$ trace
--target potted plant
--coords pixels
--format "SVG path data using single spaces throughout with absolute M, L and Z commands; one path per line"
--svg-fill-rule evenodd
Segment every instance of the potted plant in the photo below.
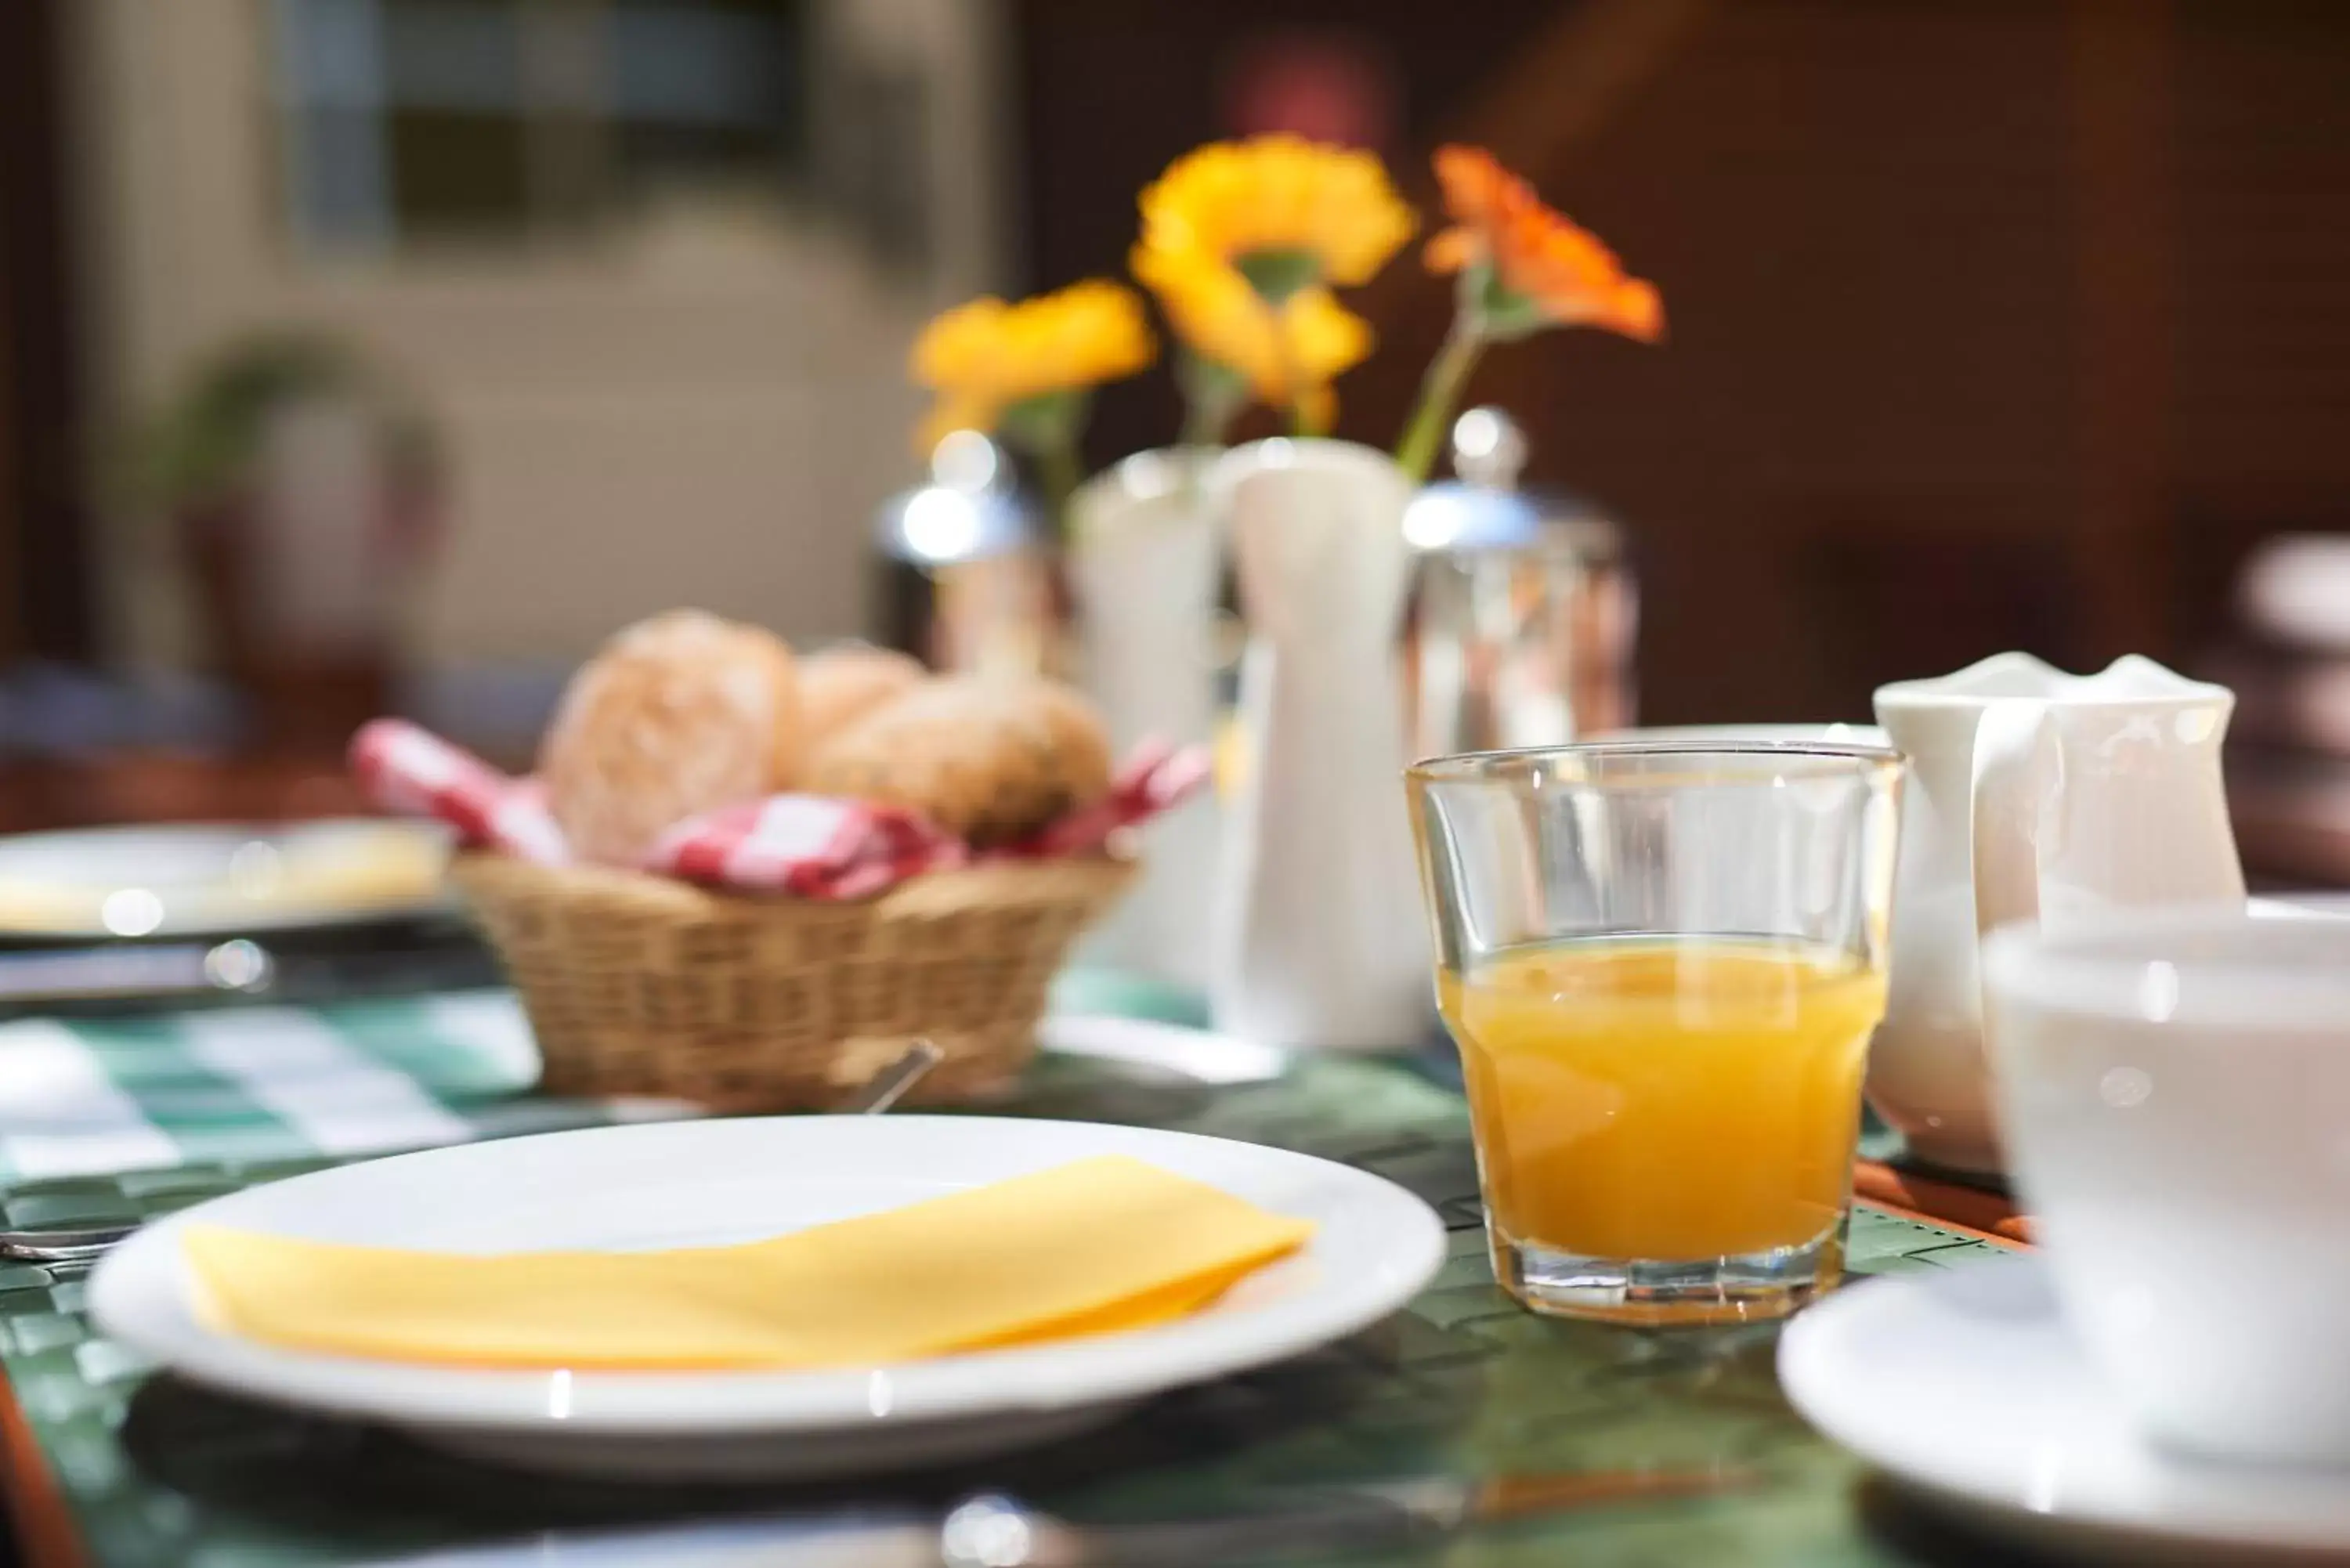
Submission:
M 200 363 L 179 392 L 142 431 L 135 466 L 141 509 L 166 521 L 192 592 L 206 661 L 255 704 L 263 743 L 271 749 L 336 750 L 356 724 L 386 709 L 398 659 L 398 625 L 411 586 L 437 531 L 442 493 L 441 455 L 431 427 L 400 384 L 347 344 L 318 333 L 276 329 L 234 340 Z

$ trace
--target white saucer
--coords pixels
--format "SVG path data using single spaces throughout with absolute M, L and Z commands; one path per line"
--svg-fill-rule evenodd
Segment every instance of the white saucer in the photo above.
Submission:
M 466 1454 L 586 1473 L 638 1477 L 820 1476 L 960 1459 L 1072 1434 L 1151 1394 L 1295 1355 L 1367 1326 L 1409 1302 L 1440 1265 L 1445 1234 L 1435 1213 L 1399 1186 L 1345 1166 L 1255 1145 L 1155 1130 L 1028 1119 L 802 1116 L 625 1126 L 438 1149 L 320 1172 L 215 1199 L 143 1229 L 108 1257 L 91 1280 L 90 1307 L 102 1330 L 190 1379 L 255 1399 L 387 1421 Z M 883 1367 L 814 1372 L 647 1373 L 493 1371 L 414 1366 L 281 1350 L 216 1330 L 199 1315 L 178 1242 L 188 1224 L 219 1224 L 354 1244 L 484 1252 L 568 1248 L 639 1250 L 743 1241 L 1110 1152 L 1131 1155 L 1318 1226 L 1305 1250 L 1253 1275 L 1205 1313 L 1151 1330 Z
M 1818 1429 L 1905 1482 L 2002 1531 L 2068 1550 L 2121 1561 L 2214 1562 L 2220 1550 L 2350 1553 L 2350 1473 L 2231 1466 L 2171 1455 L 2140 1440 L 2064 1330 L 2043 1264 L 2026 1258 L 1868 1282 L 1842 1292 L 1803 1314 L 1787 1327 L 1779 1350 L 1779 1376 L 1790 1400 Z
M 1235 1037 L 1164 1022 L 1101 1014 L 1052 1013 L 1040 1022 L 1036 1033 L 1040 1048 L 1049 1053 L 1091 1058 L 1150 1068 L 1204 1084 L 1228 1085 L 1266 1081 L 1280 1077 L 1288 1066 L 1288 1055 L 1282 1050 Z

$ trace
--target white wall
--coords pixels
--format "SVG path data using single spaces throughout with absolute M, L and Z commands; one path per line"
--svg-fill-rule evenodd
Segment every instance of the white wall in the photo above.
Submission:
M 681 206 L 589 248 L 328 262 L 302 254 L 274 204 L 277 161 L 261 0 L 82 0 L 75 5 L 91 160 L 92 368 L 101 429 L 119 428 L 173 389 L 193 358 L 242 329 L 292 321 L 344 332 L 402 370 L 441 413 L 457 482 L 447 548 L 414 614 L 417 654 L 434 665 L 571 658 L 626 619 L 685 602 L 771 624 L 798 640 L 857 632 L 867 609 L 866 528 L 874 504 L 914 472 L 907 440 L 921 400 L 902 382 L 905 348 L 932 308 L 987 287 L 1000 270 L 998 96 L 991 6 L 968 0 L 830 0 L 829 35 L 923 64 L 932 84 L 931 169 L 938 262 L 928 282 L 910 285 L 879 274 L 850 238 L 793 223 L 778 210 Z M 189 649 L 185 608 L 155 530 L 120 515 L 107 535 L 107 613 L 115 647 L 140 662 L 177 662 Z

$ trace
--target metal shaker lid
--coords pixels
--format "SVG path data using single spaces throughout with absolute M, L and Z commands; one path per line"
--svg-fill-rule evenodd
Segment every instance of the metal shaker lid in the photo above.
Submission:
M 1614 524 L 1586 500 L 1555 492 L 1521 490 L 1517 481 L 1526 457 L 1526 441 L 1519 427 L 1499 408 L 1479 407 L 1461 414 L 1451 428 L 1451 456 L 1457 480 L 1429 483 L 1407 505 L 1402 528 L 1408 543 L 1422 553 L 1455 553 L 1555 547 L 1564 542 L 1586 550 L 1612 550 L 1617 538 Z
M 1034 546 L 1043 535 L 1038 514 L 1032 502 L 1015 486 L 1005 453 L 991 440 L 976 431 L 958 431 L 946 435 L 932 452 L 930 483 L 889 496 L 876 514 L 875 532 L 878 546 L 889 556 L 926 568 L 1003 556 Z

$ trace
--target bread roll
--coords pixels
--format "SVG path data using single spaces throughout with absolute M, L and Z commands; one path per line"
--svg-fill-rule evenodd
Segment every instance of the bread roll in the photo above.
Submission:
M 574 676 L 543 743 L 539 763 L 552 811 L 581 858 L 621 867 L 639 863 L 662 831 L 691 815 L 792 785 L 803 756 L 804 732 L 794 659 L 786 645 L 768 632 L 694 611 L 675 611 L 639 623 L 618 635 Z
M 899 651 L 858 645 L 826 649 L 799 660 L 799 687 L 805 732 L 811 753 L 853 724 L 930 678 L 921 662 Z
M 856 723 L 816 751 L 808 767 L 805 786 L 816 793 L 867 799 L 911 809 L 980 846 L 1014 840 L 1100 798 L 1109 787 L 1110 758 L 1107 735 L 1088 704 L 1070 689 L 1044 680 L 961 676 L 928 681 Z

